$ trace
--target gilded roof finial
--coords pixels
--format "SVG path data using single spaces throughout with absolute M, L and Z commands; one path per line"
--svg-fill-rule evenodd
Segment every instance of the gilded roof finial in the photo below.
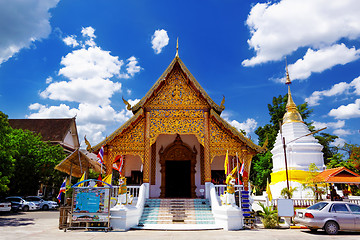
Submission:
M 130 104 L 122 97 L 122 99 L 124 103 L 127 107 L 127 111 L 128 109 L 130 111 L 132 108 Z
M 286 80 L 285 84 L 289 85 L 290 83 L 291 85 L 291 81 L 289 76 L 287 63 L 287 59 L 285 56 L 286 68 Z
M 178 48 L 178 37 L 177 39 L 176 52 L 176 57 L 179 57 L 178 50 L 179 46 Z
M 225 104 L 225 97 L 223 94 L 223 98 L 221 102 L 220 107 L 223 109 L 225 109 L 224 102 Z
M 288 100 L 286 106 L 286 111 L 287 111 L 284 115 L 283 120 L 283 124 L 287 123 L 296 122 L 303 122 L 302 118 L 299 112 L 298 111 L 297 107 L 292 98 L 290 87 L 291 82 L 288 71 L 287 62 L 286 60 L 286 80 L 285 84 L 288 85 Z

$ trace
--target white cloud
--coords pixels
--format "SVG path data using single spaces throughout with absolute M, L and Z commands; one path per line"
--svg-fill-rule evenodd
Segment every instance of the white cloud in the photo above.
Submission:
M 60 104 L 59 106 L 52 106 L 48 107 L 44 105 L 38 103 L 34 103 L 29 106 L 29 109 L 33 111 L 38 111 L 35 113 L 33 113 L 27 116 L 29 118 L 70 118 L 75 116 L 78 112 L 78 110 L 73 108 L 71 110 L 69 106 L 68 106 L 64 104 Z
M 160 30 L 156 30 L 153 35 L 152 37 L 151 44 L 152 42 L 152 47 L 154 50 L 156 54 L 160 54 L 163 48 L 168 45 L 169 41 L 169 38 L 166 30 L 162 29 Z
M 72 52 L 68 54 L 62 58 L 61 63 L 64 67 L 59 70 L 59 75 L 63 75 L 70 79 L 75 79 L 80 78 L 84 79 L 99 78 L 109 78 L 120 75 L 120 69 L 123 64 L 123 61 L 118 59 L 118 57 L 112 56 L 109 51 L 103 51 L 100 47 L 94 46 L 96 47 L 90 47 L 87 49 L 83 48 Z
M 118 80 L 122 78 L 128 78 L 132 77 L 142 69 L 138 64 L 137 58 L 133 56 L 127 59 L 126 69 L 122 72 L 120 71 L 125 62 L 116 56 L 111 55 L 110 51 L 102 50 L 95 42 L 95 31 L 92 27 L 82 28 L 82 36 L 86 39 L 77 40 L 75 35 L 71 35 L 66 42 L 63 38 L 64 44 L 69 44 L 73 47 L 79 46 L 79 48 L 69 53 L 61 59 L 61 67 L 57 75 L 62 76 L 61 81 L 57 81 L 50 76 L 48 78 L 49 86 L 39 94 L 44 99 L 48 99 L 60 101 L 67 101 L 69 104 L 62 103 L 57 106 L 50 106 L 37 103 L 32 104 L 28 107 L 32 113 L 26 117 L 33 118 L 73 117 L 77 115 L 77 126 L 81 140 L 85 134 L 90 141 L 95 144 L 101 141 L 105 137 L 105 133 L 109 127 L 119 126 L 132 116 L 132 112 L 127 110 L 125 104 L 122 110 L 115 110 L 111 105 L 111 98 L 117 93 L 121 92 L 122 85 Z M 140 100 L 128 100 L 130 104 L 134 104 Z M 76 41 L 78 45 L 74 44 Z
M 47 38 L 51 31 L 51 27 L 49 20 L 51 16 L 48 10 L 55 7 L 60 0 L 50 0 L 46 1 L 34 0 L 13 0 L 9 1 L 0 1 L 0 64 L 6 61 L 17 53 L 23 48 L 29 48 L 31 44 L 42 39 Z
M 79 44 L 76 39 L 77 36 L 75 35 L 70 35 L 72 36 L 68 36 L 63 39 L 63 42 L 67 45 L 72 47 L 76 47 L 80 45 Z
M 257 123 L 256 120 L 252 118 L 247 118 L 245 122 L 239 122 L 235 120 L 233 120 L 229 123 L 236 128 L 240 131 L 240 130 L 244 130 L 247 134 L 248 135 L 253 132 L 256 128 L 257 127 Z
M 126 66 L 128 67 L 126 69 L 129 76 L 132 77 L 142 69 L 141 67 L 137 65 L 138 63 L 137 59 L 135 59 L 137 58 L 133 56 L 127 59 L 128 62 Z
M 46 77 L 46 84 L 50 84 L 53 80 L 53 79 L 50 75 L 47 79 Z
M 234 127 L 239 131 L 244 130 L 246 133 L 248 137 L 256 128 L 257 126 L 257 123 L 255 119 L 251 118 L 245 119 L 247 120 L 243 122 L 239 122 L 236 120 L 230 120 L 230 117 L 233 115 L 228 111 L 224 111 L 222 114 L 222 118 L 228 122 L 228 123 Z
M 316 129 L 320 129 L 326 127 L 336 129 L 343 128 L 345 125 L 345 121 L 343 120 L 339 120 L 336 122 L 326 122 L 328 123 L 313 121 L 312 124 L 315 128 Z
M 360 99 L 356 99 L 355 102 L 347 105 L 342 105 L 336 109 L 332 109 L 329 113 L 328 115 L 336 118 L 337 119 L 342 119 L 359 118 L 360 116 Z
M 119 125 L 123 123 L 129 119 L 133 114 L 129 111 L 125 109 L 126 106 L 118 112 L 109 105 L 101 106 L 94 104 L 79 104 L 77 108 L 71 108 L 65 104 L 61 104 L 58 106 L 46 106 L 38 103 L 34 103 L 29 106 L 30 111 L 37 111 L 27 116 L 27 118 L 68 118 L 76 116 L 77 127 L 80 138 L 82 139 L 85 134 L 91 142 L 95 144 L 103 140 L 105 136 L 104 132 L 106 131 L 108 126 L 116 124 Z M 133 103 L 140 100 L 129 100 L 129 102 Z
M 319 105 L 319 101 L 323 99 L 323 97 L 327 97 L 336 96 L 343 94 L 353 94 L 360 95 L 360 77 L 357 78 L 355 78 L 351 83 L 342 82 L 335 84 L 328 90 L 319 91 L 315 91 L 311 94 L 312 95 L 304 100 L 310 105 L 308 106 L 314 106 Z
M 102 105 L 109 104 L 111 98 L 115 92 L 121 92 L 121 83 L 115 82 L 108 79 L 97 78 L 85 79 L 78 78 L 69 81 L 65 81 L 55 82 L 51 84 L 42 92 L 40 94 L 41 97 L 46 99 L 47 98 L 54 100 L 67 101 L 71 102 L 86 103 L 97 104 Z
M 337 136 L 345 136 L 350 135 L 353 133 L 349 130 L 345 129 L 343 129 L 345 126 L 345 121 L 343 120 L 339 120 L 336 122 L 321 122 L 313 121 L 312 124 L 315 128 L 316 129 L 320 129 L 325 127 L 329 128 L 326 130 L 330 130 L 333 129 L 333 131 L 332 133 Z M 342 141 L 338 140 L 340 142 L 336 144 L 338 144 Z
M 317 51 L 311 50 L 313 49 L 308 49 L 303 59 L 298 59 L 295 63 L 288 66 L 290 76 L 293 81 L 297 79 L 302 80 L 307 78 L 313 73 L 320 73 L 326 70 L 331 68 L 336 65 L 340 64 L 344 65 L 347 63 L 357 60 L 360 56 L 360 50 L 356 50 L 355 47 L 349 49 L 343 44 L 336 44 L 329 47 L 323 48 Z
M 90 26 L 89 27 L 83 28 L 82 28 L 81 32 L 84 37 L 88 37 L 93 39 L 97 37 L 95 36 L 94 32 L 95 34 L 95 29 Z
M 345 136 L 350 135 L 353 133 L 349 130 L 341 129 L 335 129 L 333 133 L 338 136 Z
M 340 138 L 335 139 L 334 142 L 330 143 L 330 146 L 342 147 L 345 143 L 346 142 L 345 139 L 338 137 Z
M 356 0 L 344 0 L 340 1 L 334 0 L 281 0 L 283 1 L 273 3 L 269 2 L 265 3 L 258 3 L 251 9 L 246 23 L 250 30 L 251 37 L 248 41 L 249 47 L 255 51 L 256 55 L 250 59 L 243 60 L 243 66 L 253 66 L 262 63 L 281 60 L 285 56 L 290 54 L 302 47 L 309 47 L 313 49 L 321 49 L 332 45 L 342 39 L 348 39 L 353 40 L 360 36 L 360 3 Z

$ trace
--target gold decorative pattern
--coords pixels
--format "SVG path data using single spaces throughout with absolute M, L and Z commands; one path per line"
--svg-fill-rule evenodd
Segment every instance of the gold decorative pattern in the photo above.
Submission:
M 167 109 L 177 109 L 182 106 L 188 109 L 200 109 L 206 107 L 210 107 L 204 99 L 199 97 L 199 95 L 188 83 L 187 79 L 179 67 L 173 69 L 167 78 L 165 83 L 158 92 L 144 107 L 148 107 L 154 109 L 160 109 L 165 107 Z
M 179 57 L 175 57 L 173 60 L 164 72 L 149 91 L 147 93 L 136 105 L 132 107 L 133 114 L 138 113 L 139 109 L 147 107 L 147 102 L 152 100 L 153 96 L 156 96 L 159 89 L 163 86 L 165 81 L 173 80 L 168 78 L 169 74 L 170 76 L 174 70 L 181 71 L 182 77 L 185 80 L 190 84 L 196 89 L 196 93 L 199 97 L 201 95 L 205 102 L 207 106 L 210 106 L 210 108 L 215 109 L 216 112 L 220 114 L 224 110 L 225 106 L 220 106 L 215 103 L 204 90 L 194 77 L 186 67 L 185 65 Z M 176 88 L 175 90 L 174 97 L 176 92 Z
M 148 109 L 150 109 L 150 144 L 153 144 L 159 134 L 194 134 L 200 143 L 204 145 L 204 109 L 208 109 L 210 107 L 204 99 L 199 96 L 199 95 L 190 84 L 180 67 L 178 66 L 173 69 L 167 77 L 164 85 L 160 88 L 156 94 L 145 106 Z
M 117 155 L 136 155 L 140 156 L 142 162 L 144 158 L 144 138 L 145 120 L 142 118 L 137 122 L 133 125 L 131 125 L 122 133 L 113 138 L 113 140 L 109 141 L 107 145 L 112 149 L 110 156 L 109 155 L 110 167 L 112 162 Z
M 211 182 L 211 162 L 212 160 L 210 152 L 210 135 L 209 130 L 210 132 L 209 125 L 209 112 L 205 112 L 205 133 L 204 150 L 204 174 L 205 182 Z
M 150 132 L 149 134 L 150 128 L 150 114 L 151 113 L 147 112 L 145 114 L 145 130 L 144 157 L 143 177 L 143 182 L 145 183 L 149 183 L 150 171 L 150 145 L 151 147 L 150 140 Z

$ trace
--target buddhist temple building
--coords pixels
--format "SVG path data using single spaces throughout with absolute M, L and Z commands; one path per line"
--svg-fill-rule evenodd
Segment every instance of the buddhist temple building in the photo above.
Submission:
M 323 146 L 318 141 L 311 133 L 307 126 L 303 121 L 295 103 L 292 98 L 290 87 L 291 81 L 286 67 L 286 83 L 288 86 L 288 100 L 280 131 L 278 133 L 273 149 L 271 150 L 273 163 L 273 167 L 271 175 L 271 182 L 270 186 L 273 199 L 279 198 L 282 189 L 287 187 L 287 181 L 289 184 L 289 188 L 296 188 L 296 190 L 293 194 L 293 198 L 312 198 L 313 194 L 312 191 L 304 189 L 302 185 L 309 177 L 309 167 L 311 163 L 315 164 L 319 172 L 323 171 L 325 168 L 322 150 Z M 285 146 L 285 153 L 284 150 L 284 144 Z
M 212 179 L 219 171 L 223 172 L 225 156 L 227 151 L 231 159 L 238 155 L 239 162 L 245 162 L 245 169 L 249 174 L 252 157 L 266 149 L 255 144 L 222 118 L 221 114 L 224 109 L 225 98 L 219 105 L 213 101 L 190 72 L 180 58 L 177 49 L 176 56 L 160 77 L 146 94 L 136 105 L 132 106 L 124 100 L 128 110 L 132 111 L 133 115 L 130 119 L 105 139 L 91 148 L 92 152 L 97 153 L 102 146 L 104 150 L 104 163 L 108 172 L 112 172 L 112 163 L 122 155 L 124 162 L 122 174 L 126 176 L 129 184 L 140 184 L 145 183 L 149 185 L 149 198 L 181 197 L 192 198 L 202 197 L 206 192 L 206 184 L 211 183 Z M 243 181 L 246 188 L 248 183 L 248 176 L 244 176 Z

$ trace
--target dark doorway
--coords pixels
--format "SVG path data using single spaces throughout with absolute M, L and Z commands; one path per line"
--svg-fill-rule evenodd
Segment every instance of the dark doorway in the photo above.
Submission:
M 166 161 L 166 180 L 165 189 L 166 187 L 165 193 L 166 191 L 165 197 L 169 197 L 190 198 L 191 196 L 191 174 L 190 176 L 191 170 L 191 160 L 179 161 L 173 160 L 171 161 Z

